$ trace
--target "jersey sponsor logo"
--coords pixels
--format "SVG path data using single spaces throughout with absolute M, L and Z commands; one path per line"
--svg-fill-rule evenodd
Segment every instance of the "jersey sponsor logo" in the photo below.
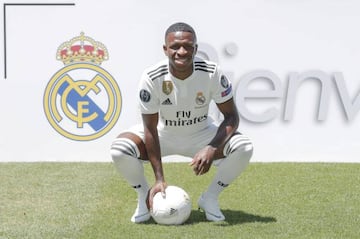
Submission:
M 47 119 L 53 128 L 60 134 L 72 140 L 87 141 L 97 139 L 110 131 L 117 121 L 120 115 L 122 104 L 122 100 L 120 90 L 114 78 L 105 70 L 99 66 L 103 61 L 108 59 L 108 52 L 104 45 L 81 33 L 81 35 L 70 40 L 62 44 L 57 51 L 57 59 L 62 61 L 65 65 L 65 67 L 56 72 L 47 84 L 43 100 L 44 109 Z
M 204 95 L 203 96 L 203 92 L 198 92 L 196 97 L 195 100 L 196 104 L 199 105 L 204 105 L 206 101 L 206 99 Z
M 207 114 L 206 114 L 202 116 L 192 116 L 192 112 L 190 111 L 177 111 L 175 117 L 176 115 L 176 119 L 165 119 L 164 122 L 165 126 L 171 126 L 175 127 L 188 126 L 196 124 L 204 121 L 207 120 L 208 116 Z
M 151 97 L 150 93 L 146 90 L 144 89 L 143 88 L 140 92 L 139 97 L 140 95 L 140 99 L 141 101 L 146 103 L 150 101 Z
M 167 95 L 168 95 L 172 92 L 173 88 L 173 83 L 170 81 L 163 81 L 162 87 L 162 91 Z
M 205 121 L 207 119 L 208 115 L 206 113 L 206 115 L 190 118 L 189 119 L 185 118 L 178 118 L 173 120 L 167 119 L 165 119 L 165 126 L 176 126 L 174 127 L 187 126 L 194 125 L 201 122 Z
M 170 99 L 168 97 L 166 100 L 162 102 L 162 105 L 172 105 L 172 103 Z

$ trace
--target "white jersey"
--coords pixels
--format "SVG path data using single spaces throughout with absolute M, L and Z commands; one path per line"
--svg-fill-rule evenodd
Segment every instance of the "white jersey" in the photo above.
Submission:
M 168 59 L 164 60 L 144 71 L 139 87 L 140 105 L 141 114 L 150 114 L 159 113 L 159 124 L 158 129 L 160 134 L 189 135 L 195 134 L 200 131 L 206 128 L 213 121 L 208 117 L 209 105 L 212 99 L 216 103 L 222 103 L 232 98 L 232 85 L 221 72 L 217 64 L 213 62 L 203 60 L 199 58 L 194 58 L 194 71 L 191 76 L 183 80 L 178 79 L 172 75 L 169 70 Z

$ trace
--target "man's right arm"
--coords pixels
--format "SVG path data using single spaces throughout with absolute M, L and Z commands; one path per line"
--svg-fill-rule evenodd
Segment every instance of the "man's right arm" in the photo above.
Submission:
M 157 192 L 161 192 L 165 194 L 166 183 L 165 180 L 162 166 L 160 146 L 157 128 L 159 114 L 155 113 L 156 114 L 142 114 L 142 117 L 144 129 L 144 141 L 149 161 L 150 161 L 154 172 L 155 180 L 155 185 L 150 189 L 149 196 L 149 203 L 150 209 L 152 206 L 152 201 L 154 196 Z

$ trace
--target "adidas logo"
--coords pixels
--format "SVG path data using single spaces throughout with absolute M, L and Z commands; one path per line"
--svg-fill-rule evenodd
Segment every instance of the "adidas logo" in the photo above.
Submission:
M 166 100 L 162 102 L 162 105 L 172 105 L 172 103 L 168 97 Z
M 177 209 L 171 208 L 170 209 L 170 210 L 169 214 L 172 215 L 176 213 L 177 211 Z

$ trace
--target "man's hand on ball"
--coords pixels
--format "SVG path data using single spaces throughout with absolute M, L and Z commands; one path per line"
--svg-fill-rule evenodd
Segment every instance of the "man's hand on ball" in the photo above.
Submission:
M 148 209 L 151 210 L 153 205 L 153 199 L 156 193 L 160 192 L 164 198 L 165 196 L 166 198 L 165 188 L 166 190 L 167 184 L 165 181 L 160 181 L 158 182 L 157 182 L 149 189 L 146 201 Z

